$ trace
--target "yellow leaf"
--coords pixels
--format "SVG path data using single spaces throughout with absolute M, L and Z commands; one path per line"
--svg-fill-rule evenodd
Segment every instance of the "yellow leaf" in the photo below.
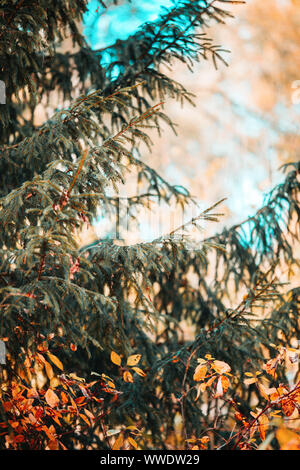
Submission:
M 140 360 L 141 356 L 140 354 L 134 354 L 136 355 L 132 355 L 128 357 L 127 361 L 127 365 L 130 366 L 134 366 L 138 364 Z
M 205 357 L 207 360 L 212 360 L 213 359 L 211 355 L 210 354 L 206 354 Z
M 113 351 L 112 350 L 110 358 L 113 363 L 119 366 L 121 365 L 121 358 L 118 354 Z
M 60 360 L 54 355 L 48 351 L 47 352 L 49 358 L 52 362 L 54 364 L 61 370 L 63 371 L 63 366 Z
M 136 427 L 132 425 L 128 426 L 127 425 L 126 429 L 131 431 L 133 432 L 140 433 L 140 430 Z

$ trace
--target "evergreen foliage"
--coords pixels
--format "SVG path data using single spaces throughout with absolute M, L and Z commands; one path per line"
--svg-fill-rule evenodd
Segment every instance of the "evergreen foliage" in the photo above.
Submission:
M 147 128 L 160 128 L 162 121 L 174 126 L 162 109 L 162 103 L 171 97 L 184 102 L 193 98 L 186 89 L 167 75 L 164 68 L 177 59 L 191 68 L 196 61 L 207 59 L 224 62 L 223 50 L 206 35 L 205 28 L 213 22 L 222 23 L 230 14 L 226 9 L 227 4 L 236 3 L 229 0 L 215 1 L 174 0 L 172 8 L 164 11 L 157 21 L 145 24 L 132 36 L 101 50 L 91 50 L 81 32 L 79 25 L 87 6 L 86 0 L 2 0 L 0 15 L 0 50 L 1 78 L 6 84 L 6 104 L 1 106 L 0 135 L 0 338 L 8 337 L 7 346 L 10 358 L 6 373 L 14 374 L 14 368 L 25 360 L 28 348 L 34 351 L 42 338 L 54 333 L 56 338 L 55 351 L 70 372 L 89 378 L 92 372 L 116 376 L 118 371 L 109 359 L 112 349 L 122 355 L 141 354 L 146 377 L 136 376 L 134 382 L 117 379 L 121 405 L 111 410 L 110 425 L 138 423 L 151 438 L 150 448 L 163 448 L 170 433 L 174 428 L 176 414 L 182 414 L 184 432 L 198 435 L 213 422 L 212 410 L 204 408 L 205 396 L 195 401 L 196 390 L 186 393 L 193 385 L 193 373 L 199 357 L 209 354 L 228 363 L 241 380 L 246 370 L 255 371 L 267 352 L 274 352 L 270 343 L 287 345 L 293 337 L 299 337 L 299 288 L 290 289 L 278 280 L 278 265 L 285 266 L 292 272 L 300 267 L 293 247 L 299 236 L 300 209 L 299 204 L 299 163 L 287 164 L 285 180 L 271 191 L 262 208 L 247 220 L 203 241 L 191 249 L 188 238 L 176 231 L 150 242 L 126 246 L 113 240 L 99 241 L 84 247 L 77 246 L 76 233 L 87 223 L 92 224 L 99 210 L 117 206 L 119 198 L 110 194 L 125 182 L 131 170 L 135 170 L 146 188 L 144 193 L 131 198 L 128 204 L 133 216 L 136 205 L 146 206 L 150 196 L 169 203 L 173 199 L 184 207 L 194 201 L 188 191 L 170 184 L 152 168 L 143 162 L 141 144 L 152 145 L 147 133 Z M 47 101 L 54 90 L 60 95 L 62 105 L 42 126 L 35 125 L 36 108 Z M 244 409 L 249 410 L 256 391 L 245 386 L 242 381 L 234 385 Z M 96 426 L 88 435 L 74 437 L 85 448 L 95 445 L 104 449 L 108 443 L 99 439 Z M 217 222 L 219 215 L 213 206 L 190 223 L 201 227 L 201 220 Z M 75 52 L 63 52 L 59 46 L 66 33 L 71 34 Z M 194 326 L 194 341 L 186 341 L 182 329 L 182 321 Z M 80 83 L 80 97 L 76 95 L 71 79 L 77 73 Z M 220 411 L 223 421 L 227 418 L 228 408 L 225 403 Z M 109 65 L 104 67 L 101 60 L 104 53 L 110 57 Z M 79 345 L 76 353 L 69 350 L 69 343 Z M 245 227 L 251 234 L 248 242 L 243 231 Z M 70 437 L 65 437 L 65 445 L 70 446 Z

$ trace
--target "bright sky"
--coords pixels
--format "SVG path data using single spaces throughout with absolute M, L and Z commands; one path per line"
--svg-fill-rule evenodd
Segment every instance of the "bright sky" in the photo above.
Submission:
M 85 26 L 84 32 L 93 49 L 101 48 L 113 43 L 118 39 L 125 39 L 132 34 L 146 21 L 155 21 L 162 12 L 161 5 L 167 8 L 174 3 L 170 0 L 134 0 L 130 3 L 126 2 L 122 5 L 111 5 L 106 11 L 97 0 L 90 0 L 89 11 L 85 14 L 84 21 Z M 266 178 L 266 167 L 255 162 L 255 155 L 246 152 L 235 157 L 243 160 L 238 170 L 238 178 L 236 173 L 232 174 L 231 188 L 232 194 L 228 194 L 228 208 L 242 220 L 254 213 L 255 209 L 263 205 L 264 193 L 258 189 L 258 184 Z M 257 138 L 264 123 L 256 117 L 248 113 L 241 107 L 241 119 L 236 130 L 237 134 Z M 167 169 L 165 176 L 174 184 L 180 184 L 182 180 L 180 169 L 174 165 L 170 165 Z M 224 152 L 224 141 L 220 142 L 216 139 L 212 144 L 212 152 L 218 157 L 219 151 Z M 236 154 L 233 142 L 226 142 L 226 153 Z M 270 162 L 275 161 L 272 149 L 267 149 L 265 157 L 269 158 Z M 247 91 L 241 87 L 240 92 L 241 104 L 244 98 L 247 100 Z M 144 233 L 141 238 L 149 237 L 149 229 L 144 223 Z M 238 85 L 234 91 L 238 93 Z M 233 167 L 238 163 L 233 161 Z M 233 85 L 229 84 L 229 91 Z

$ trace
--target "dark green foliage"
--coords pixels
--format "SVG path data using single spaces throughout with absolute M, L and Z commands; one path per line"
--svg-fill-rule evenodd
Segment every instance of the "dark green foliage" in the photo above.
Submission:
M 187 90 L 161 71 L 161 66 L 178 59 L 190 66 L 201 58 L 223 59 L 220 51 L 202 30 L 212 21 L 222 22 L 229 14 L 223 7 L 231 1 L 178 1 L 155 22 L 143 25 L 136 34 L 125 41 L 118 41 L 104 50 L 111 55 L 111 64 L 105 69 L 100 64 L 102 50 L 92 51 L 77 27 L 86 8 L 86 1 L 17 0 L 1 2 L 0 60 L 1 78 L 7 86 L 7 105 L 1 105 L 0 147 L 0 337 L 7 336 L 9 353 L 16 361 L 22 361 L 27 347 L 35 348 L 37 335 L 62 334 L 57 350 L 71 369 L 88 377 L 92 371 L 113 374 L 117 371 L 109 360 L 111 349 L 127 356 L 135 351 L 141 354 L 147 378 L 135 377 L 134 383 L 118 383 L 123 393 L 120 404 L 111 416 L 112 423 L 125 423 L 135 419 L 153 436 L 153 446 L 163 447 L 166 435 L 173 429 L 175 413 L 183 411 L 186 429 L 198 436 L 209 423 L 209 412 L 200 406 L 201 398 L 196 402 L 194 392 L 179 402 L 184 387 L 194 385 L 192 377 L 197 358 L 208 353 L 229 363 L 233 371 L 242 378 L 245 371 L 255 370 L 263 354 L 262 347 L 299 336 L 298 311 L 300 289 L 280 286 L 275 267 L 284 262 L 291 269 L 299 269 L 299 261 L 295 259 L 293 241 L 299 237 L 299 164 L 292 164 L 285 181 L 271 192 L 264 207 L 248 220 L 204 241 L 192 251 L 185 236 L 179 237 L 176 232 L 148 243 L 125 246 L 100 241 L 79 249 L 75 239 L 75 231 L 92 222 L 99 208 L 116 207 L 119 198 L 110 195 L 126 180 L 129 170 L 135 169 L 145 188 L 145 193 L 131 198 L 129 204 L 133 216 L 135 205 L 146 204 L 150 196 L 169 202 L 173 198 L 183 206 L 193 202 L 189 193 L 167 182 L 142 160 L 140 143 L 151 146 L 146 126 L 159 128 L 162 120 L 172 123 L 157 104 L 171 97 L 184 101 L 191 98 Z M 41 127 L 34 124 L 35 107 L 54 90 L 62 93 L 62 106 Z M 62 52 L 59 48 L 64 28 L 70 32 L 77 52 Z M 194 325 L 195 339 L 187 342 L 181 329 L 182 320 Z M 81 97 L 75 99 L 71 80 L 73 72 L 79 72 Z M 239 386 L 240 399 L 245 409 L 249 408 L 250 394 L 241 382 Z M 242 229 L 250 222 L 251 240 L 246 244 Z M 76 355 L 67 351 L 70 341 L 79 345 Z M 208 211 L 201 218 L 215 221 L 218 216 Z M 269 312 L 261 321 L 258 304 Z M 191 272 L 197 277 L 197 288 L 189 282 Z M 187 372 L 186 365 L 191 353 L 197 351 Z M 94 433 L 84 447 L 98 439 Z M 221 411 L 225 417 L 228 411 L 225 406 Z M 111 74 L 118 67 L 118 77 Z

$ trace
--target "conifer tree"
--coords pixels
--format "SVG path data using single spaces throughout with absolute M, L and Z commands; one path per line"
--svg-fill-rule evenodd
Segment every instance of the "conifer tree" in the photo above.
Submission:
M 184 233 L 189 224 L 152 241 L 129 245 L 111 240 L 99 240 L 87 246 L 79 246 L 75 235 L 87 224 L 92 224 L 99 211 L 119 208 L 118 190 L 133 169 L 146 191 L 128 199 L 129 215 L 134 217 L 136 207 L 146 207 L 150 197 L 168 203 L 173 200 L 184 207 L 195 202 L 187 190 L 170 184 L 143 160 L 142 145 L 153 146 L 146 131 L 153 126 L 160 130 L 163 121 L 174 126 L 163 110 L 163 103 L 169 99 L 191 101 L 192 97 L 186 89 L 167 74 L 165 66 L 179 60 L 191 68 L 195 62 L 208 59 L 216 64 L 224 62 L 224 50 L 208 37 L 206 27 L 215 22 L 222 23 L 231 15 L 227 9 L 232 0 L 207 1 L 177 0 L 154 21 L 143 24 L 135 34 L 100 50 L 91 49 L 81 31 L 80 24 L 87 7 L 87 0 L 0 0 L 0 48 L 1 80 L 5 83 L 6 103 L 1 105 L 0 132 L 0 337 L 5 340 L 7 359 L 4 369 L 6 380 L 14 379 L 30 353 L 41 354 L 41 342 L 51 343 L 58 369 L 63 362 L 65 381 L 73 372 L 87 381 L 100 374 L 103 381 L 114 380 L 118 391 L 115 404 L 85 433 L 70 429 L 59 441 L 68 448 L 106 448 L 110 445 L 104 427 L 135 426 L 142 430 L 141 448 L 165 448 L 176 424 L 176 415 L 181 417 L 183 439 L 201 435 L 219 419 L 221 423 L 215 436 L 215 444 L 221 446 L 230 433 L 224 424 L 232 412 L 225 401 L 219 409 L 215 401 L 196 390 L 193 375 L 198 359 L 207 355 L 229 364 L 239 380 L 232 384 L 232 396 L 238 396 L 241 411 L 250 412 L 253 398 L 262 400 L 255 388 L 244 385 L 244 372 L 256 372 L 265 357 L 273 356 L 275 345 L 285 346 L 299 336 L 299 288 L 281 284 L 280 268 L 296 272 L 299 266 L 294 247 L 299 235 L 299 163 L 286 165 L 283 182 L 270 192 L 263 207 L 248 219 L 192 246 Z M 41 125 L 35 124 L 38 108 L 45 106 L 54 92 L 61 98 L 61 106 Z M 200 228 L 203 220 L 217 223 L 221 210 L 216 203 L 189 223 Z M 194 339 L 187 342 L 181 329 L 182 322 L 194 325 Z M 73 49 L 66 52 L 59 47 L 66 36 L 72 37 Z M 242 234 L 246 226 L 251 233 L 249 243 Z M 72 81 L 75 73 L 81 86 L 75 90 Z M 131 370 L 120 369 L 129 356 Z M 5 422 L 7 410 L 2 399 L 2 415 Z M 27 374 L 19 376 L 21 383 L 28 383 Z M 56 389 L 48 373 L 49 389 Z M 103 53 L 111 59 L 103 66 Z

